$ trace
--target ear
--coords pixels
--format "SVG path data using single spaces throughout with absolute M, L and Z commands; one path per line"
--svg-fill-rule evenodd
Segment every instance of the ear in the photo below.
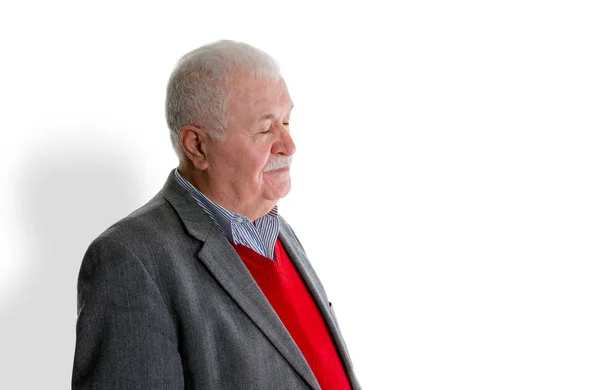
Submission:
M 204 130 L 198 127 L 190 125 L 185 125 L 180 128 L 179 133 L 180 144 L 187 157 L 196 169 L 203 170 L 208 169 L 208 162 L 206 154 L 206 142 L 208 138 Z

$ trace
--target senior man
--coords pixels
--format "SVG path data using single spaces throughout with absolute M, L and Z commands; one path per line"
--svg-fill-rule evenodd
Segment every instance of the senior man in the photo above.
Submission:
M 78 281 L 78 310 L 77 335 L 72 383 L 74 389 L 346 389 L 360 389 L 329 300 L 292 228 L 278 215 L 276 202 L 290 191 L 289 169 L 295 146 L 288 129 L 292 102 L 274 59 L 248 44 L 222 40 L 193 50 L 181 59 L 169 79 L 165 109 L 172 142 L 180 162 L 160 192 L 144 206 L 108 229 L 89 246 L 82 263 Z

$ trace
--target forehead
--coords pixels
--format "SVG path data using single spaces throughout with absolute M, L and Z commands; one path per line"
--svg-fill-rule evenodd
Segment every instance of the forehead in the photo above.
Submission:
M 228 98 L 230 111 L 230 115 L 241 116 L 252 116 L 268 114 L 269 115 L 279 116 L 287 114 L 291 110 L 292 102 L 284 80 L 281 78 L 275 80 L 261 79 L 252 79 L 246 78 L 235 80 L 232 84 L 230 89 Z

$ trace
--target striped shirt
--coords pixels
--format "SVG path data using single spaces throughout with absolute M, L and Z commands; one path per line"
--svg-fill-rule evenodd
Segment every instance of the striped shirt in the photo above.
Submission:
M 240 244 L 248 247 L 268 258 L 273 259 L 275 242 L 279 232 L 279 224 L 277 206 L 273 207 L 267 214 L 255 220 L 254 224 L 247 217 L 230 211 L 217 204 L 209 199 L 183 177 L 179 173 L 175 168 L 175 177 L 178 182 L 210 217 L 220 230 L 229 240 L 235 244 Z

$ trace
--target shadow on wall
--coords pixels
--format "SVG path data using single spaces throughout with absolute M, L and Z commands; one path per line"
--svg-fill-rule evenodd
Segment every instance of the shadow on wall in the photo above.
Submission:
M 9 301 L 0 314 L 2 330 L 0 336 L 0 363 L 2 367 L 2 387 L 7 389 L 54 388 L 70 388 L 70 383 L 74 349 L 76 314 L 76 281 L 83 254 L 93 239 L 109 226 L 141 205 L 140 182 L 135 164 L 123 148 L 89 136 L 102 132 L 82 132 L 86 137 L 43 140 L 35 152 L 22 158 L 23 163 L 18 167 L 20 179 L 13 188 L 16 193 L 20 236 L 19 249 L 22 254 L 19 265 L 25 269 L 23 282 L 13 290 Z

